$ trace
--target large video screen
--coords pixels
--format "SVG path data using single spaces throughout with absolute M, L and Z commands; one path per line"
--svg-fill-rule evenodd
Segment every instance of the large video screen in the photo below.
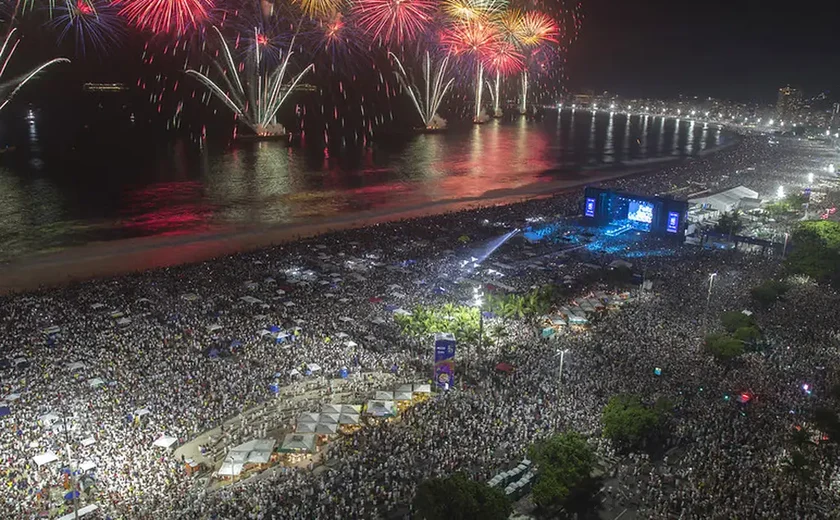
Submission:
M 639 201 L 630 201 L 629 204 L 628 217 L 627 215 L 628 220 L 650 224 L 652 223 L 654 209 L 653 204 Z

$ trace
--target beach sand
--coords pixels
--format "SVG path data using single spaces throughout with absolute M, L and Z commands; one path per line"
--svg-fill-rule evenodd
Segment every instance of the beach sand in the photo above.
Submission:
M 635 167 L 587 172 L 570 180 L 539 183 L 511 190 L 496 190 L 471 199 L 445 200 L 417 207 L 404 207 L 381 211 L 363 212 L 274 227 L 220 229 L 210 232 L 169 236 L 156 236 L 92 243 L 55 252 L 32 255 L 14 260 L 0 267 L 0 294 L 30 290 L 77 281 L 201 261 L 242 251 L 252 250 L 296 239 L 344 229 L 363 227 L 378 223 L 488 206 L 514 203 L 529 199 L 548 197 L 586 185 L 651 171 L 676 162 L 669 160 Z

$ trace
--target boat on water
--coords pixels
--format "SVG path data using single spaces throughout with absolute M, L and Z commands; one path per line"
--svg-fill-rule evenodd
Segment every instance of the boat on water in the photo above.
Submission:
M 253 133 L 249 133 L 241 134 L 237 133 L 234 138 L 235 141 L 247 142 L 260 141 L 273 141 L 288 140 L 290 135 L 283 125 L 277 123 L 264 126 L 260 125 L 253 129 L 252 127 Z

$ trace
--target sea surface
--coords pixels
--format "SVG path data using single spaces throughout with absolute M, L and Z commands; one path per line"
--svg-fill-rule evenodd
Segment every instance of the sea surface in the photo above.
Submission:
M 62 148 L 55 143 L 63 140 L 60 128 L 48 127 L 36 113 L 24 122 L 25 136 L 15 151 L 0 154 L 0 262 L 78 245 L 136 237 L 199 233 L 219 230 L 304 223 L 316 218 L 338 217 L 460 199 L 476 199 L 499 190 L 512 193 L 536 184 L 569 179 L 583 181 L 609 168 L 638 166 L 666 159 L 702 154 L 730 139 L 718 125 L 652 116 L 549 110 L 534 118 L 519 117 L 451 128 L 444 133 L 381 138 L 367 148 L 331 151 L 280 142 L 199 145 L 186 140 L 159 140 L 139 132 L 108 140 L 80 140 Z

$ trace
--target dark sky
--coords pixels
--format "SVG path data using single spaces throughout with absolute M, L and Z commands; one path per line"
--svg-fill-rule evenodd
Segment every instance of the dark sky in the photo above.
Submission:
M 569 63 L 570 90 L 574 92 L 583 89 L 606 90 L 630 97 L 672 97 L 679 94 L 709 96 L 748 101 L 773 102 L 778 88 L 788 83 L 803 89 L 806 96 L 812 96 L 829 89 L 836 99 L 840 93 L 840 16 L 836 3 L 809 0 L 784 2 L 731 0 L 727 2 L 712 0 L 703 2 L 680 0 L 583 0 L 585 19 L 580 37 L 570 50 Z

